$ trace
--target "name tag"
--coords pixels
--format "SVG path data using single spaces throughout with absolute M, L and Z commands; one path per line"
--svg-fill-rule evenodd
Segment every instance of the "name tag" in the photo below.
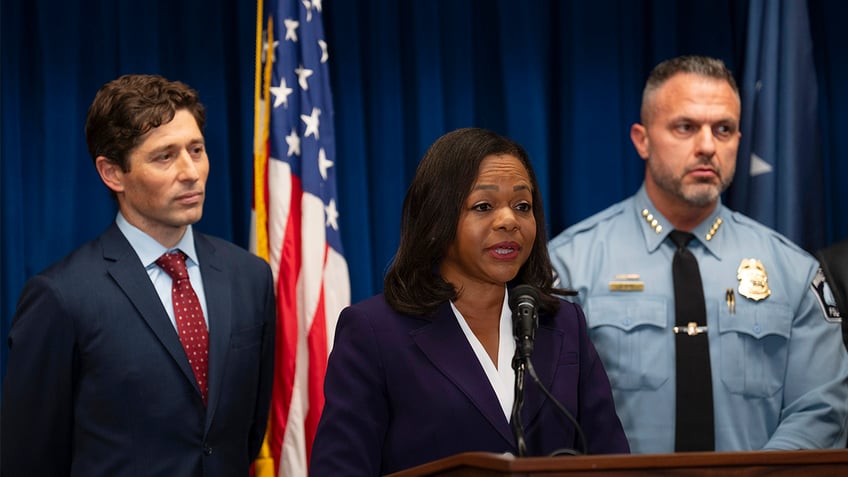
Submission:
M 610 291 L 618 291 L 627 292 L 644 291 L 644 282 L 640 281 L 610 281 L 609 286 Z

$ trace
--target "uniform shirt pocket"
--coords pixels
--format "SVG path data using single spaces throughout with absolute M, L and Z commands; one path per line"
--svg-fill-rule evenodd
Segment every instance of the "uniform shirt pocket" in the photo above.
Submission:
M 612 386 L 621 390 L 657 389 L 669 379 L 672 370 L 667 348 L 668 338 L 667 298 L 641 295 L 637 298 L 625 298 L 618 296 L 599 296 L 588 298 L 586 305 L 586 312 L 590 330 L 590 337 L 602 360 Z
M 782 389 L 784 380 L 788 354 L 788 341 L 791 334 L 792 314 L 789 307 L 783 304 L 760 302 L 738 306 L 735 314 L 728 313 L 725 307 L 719 306 L 720 312 L 718 323 L 720 344 L 721 380 L 730 392 L 755 397 L 771 397 Z

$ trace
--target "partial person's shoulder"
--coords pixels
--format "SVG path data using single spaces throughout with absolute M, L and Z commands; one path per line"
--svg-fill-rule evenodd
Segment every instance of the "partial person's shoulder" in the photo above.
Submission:
M 558 298 L 560 305 L 554 317 L 558 320 L 572 321 L 580 317 L 582 313 L 582 310 L 579 304 L 574 303 L 559 296 Z
M 70 284 L 81 283 L 80 277 L 90 275 L 93 267 L 104 263 L 104 252 L 98 237 L 81 245 L 63 257 L 52 263 L 36 275 L 59 281 L 67 280 Z
M 848 256 L 848 238 L 837 242 L 823 248 L 816 253 L 820 256 L 827 257 Z
M 391 313 L 392 311 L 383 293 L 380 293 L 350 305 L 347 308 L 352 312 L 359 314 L 369 315 L 370 314 L 382 314 Z
M 348 306 L 342 310 L 339 319 L 340 323 L 344 321 L 354 321 L 359 324 L 368 323 L 368 325 L 377 328 L 382 332 L 393 334 L 405 334 L 434 322 L 436 320 L 448 317 L 454 317 L 448 302 L 443 302 L 432 316 L 408 314 L 394 309 L 389 303 L 384 293 L 380 293 Z
M 387 301 L 383 292 L 347 306 L 340 312 L 338 326 L 346 329 L 365 330 L 380 334 L 391 334 L 406 333 L 410 330 L 407 326 L 412 320 L 410 316 L 401 314 L 393 310 Z
M 730 217 L 734 225 L 754 236 L 760 246 L 765 245 L 801 260 L 808 261 L 815 260 L 812 255 L 788 238 L 775 230 L 739 212 L 730 210 Z
M 819 283 L 823 281 L 818 260 L 811 254 L 782 234 L 741 213 L 733 211 L 726 225 L 732 227 L 731 239 L 726 244 L 728 256 L 744 259 L 742 264 L 751 263 L 750 259 L 755 259 L 765 269 L 765 273 L 773 277 L 781 277 L 772 283 L 776 286 L 780 282 L 787 297 L 795 290 L 809 289 L 811 285 L 815 289 Z
M 547 319 L 542 318 L 540 313 L 540 325 L 546 325 L 552 328 L 570 332 L 579 327 L 585 327 L 580 323 L 586 321 L 580 305 L 559 297 L 560 306 L 555 313 L 547 315 Z
M 623 217 L 630 199 L 616 203 L 597 213 L 567 228 L 550 241 L 550 247 L 555 248 L 560 245 L 566 244 L 583 237 L 589 236 L 603 230 L 622 216 Z

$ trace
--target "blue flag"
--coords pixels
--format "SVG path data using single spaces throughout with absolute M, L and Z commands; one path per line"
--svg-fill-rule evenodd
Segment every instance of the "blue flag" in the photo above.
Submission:
M 817 112 L 817 83 L 806 1 L 799 0 L 751 0 L 749 13 L 742 85 L 741 140 L 734 184 L 728 191 L 728 205 L 783 234 L 809 251 L 814 251 L 825 244 L 823 162 L 819 144 L 819 126 Z

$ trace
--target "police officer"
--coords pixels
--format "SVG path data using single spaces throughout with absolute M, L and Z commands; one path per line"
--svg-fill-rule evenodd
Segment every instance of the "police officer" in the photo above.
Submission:
M 650 74 L 642 96 L 641 123 L 631 126 L 631 140 L 646 166 L 644 183 L 635 195 L 565 230 L 550 242 L 549 251 L 562 285 L 578 291 L 577 301 L 584 305 L 592 338 L 612 383 L 617 410 L 634 453 L 663 453 L 680 451 L 678 422 L 709 416 L 709 448 L 718 451 L 831 448 L 845 446 L 848 411 L 848 354 L 841 352 L 838 316 L 834 316 L 824 297 L 831 296 L 815 259 L 781 235 L 722 205 L 720 195 L 732 181 L 739 139 L 740 97 L 731 73 L 719 59 L 688 56 L 661 62 Z M 703 291 L 700 321 L 676 323 L 675 308 L 701 296 L 696 291 L 675 302 L 672 262 L 677 249 L 686 247 L 696 259 Z M 694 339 L 703 339 L 707 373 L 695 398 L 677 401 L 678 383 L 685 381 L 678 362 Z M 672 230 L 694 234 L 686 246 L 672 243 Z

